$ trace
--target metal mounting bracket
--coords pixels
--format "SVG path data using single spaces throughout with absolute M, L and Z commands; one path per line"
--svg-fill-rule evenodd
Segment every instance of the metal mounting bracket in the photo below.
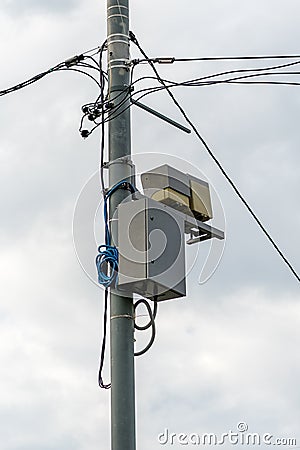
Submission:
M 142 109 L 159 118 L 166 122 L 183 131 L 187 133 L 191 133 L 191 130 L 177 122 L 170 118 L 162 114 L 146 105 L 131 98 L 131 102 L 135 105 Z

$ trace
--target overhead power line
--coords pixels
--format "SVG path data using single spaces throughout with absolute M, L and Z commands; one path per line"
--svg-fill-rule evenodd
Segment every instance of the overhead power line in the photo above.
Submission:
M 202 136 L 194 124 L 191 120 L 187 115 L 183 108 L 174 96 L 172 92 L 161 77 L 156 68 L 154 64 L 148 57 L 144 50 L 143 50 L 134 34 L 133 35 L 132 31 L 130 36 L 133 43 L 137 46 L 144 57 L 148 61 L 154 72 L 159 82 L 163 84 L 165 88 L 172 100 L 183 116 L 187 122 L 191 127 L 211 157 L 217 165 L 221 172 L 232 187 L 237 195 L 245 206 L 259 227 L 271 243 L 277 252 L 293 274 L 300 283 L 300 278 L 296 271 L 285 255 L 283 253 L 255 213 L 237 187 L 231 178 L 227 173 Z
M 90 74 L 82 70 L 84 68 L 93 69 L 99 70 L 97 63 L 92 56 L 87 54 L 97 49 L 93 49 L 85 52 L 79 55 L 76 55 L 54 66 L 49 69 L 34 76 L 29 79 L 8 88 L 0 90 L 0 96 L 3 96 L 19 90 L 24 88 L 38 81 L 43 78 L 47 75 L 58 71 L 69 70 L 81 73 L 87 76 L 97 83 L 97 84 L 100 89 L 100 85 L 96 79 Z M 92 59 L 95 65 L 84 62 L 87 59 Z M 82 69 L 78 69 L 77 67 L 83 68 Z M 96 52 L 99 53 L 100 49 Z
M 223 61 L 230 60 L 228 61 L 241 60 L 265 60 L 288 59 L 299 59 L 300 55 L 269 55 L 253 56 L 232 56 L 210 57 L 195 57 L 187 58 L 165 57 L 158 57 L 146 59 L 141 59 L 133 60 L 142 63 L 150 63 L 148 62 L 163 64 L 170 64 L 176 62 L 186 62 L 209 61 Z
M 140 63 L 147 60 L 132 60 L 131 80 L 127 95 L 121 94 L 115 98 L 116 104 L 111 108 L 109 104 L 108 97 L 104 93 L 107 80 L 107 73 L 103 70 L 102 63 L 102 59 L 103 51 L 106 50 L 106 40 L 102 45 L 86 51 L 70 58 L 45 71 L 38 74 L 23 82 L 4 90 L 0 91 L 0 96 L 6 95 L 28 86 L 36 82 L 47 75 L 51 73 L 65 70 L 80 73 L 88 77 L 96 84 L 100 91 L 100 93 L 96 100 L 83 106 L 83 116 L 80 123 L 79 131 L 84 138 L 88 137 L 98 126 L 102 125 L 102 148 L 104 140 L 104 124 L 109 122 L 117 117 L 124 112 L 124 105 L 130 97 L 132 101 L 125 109 L 130 108 L 133 102 L 158 91 L 175 87 L 192 87 L 209 86 L 221 84 L 260 84 L 298 86 L 300 82 L 294 81 L 268 81 L 264 80 L 258 81 L 240 81 L 250 78 L 280 75 L 296 75 L 300 72 L 282 72 L 281 69 L 300 64 L 299 60 L 277 65 L 273 65 L 268 67 L 230 70 L 219 72 L 196 78 L 179 82 L 160 79 L 164 82 L 159 86 L 150 87 L 136 90 L 133 93 L 132 90 L 139 82 L 147 80 L 159 80 L 155 77 L 145 76 L 133 81 L 133 74 L 135 66 Z M 295 58 L 300 55 L 278 55 L 276 56 L 214 57 L 205 57 L 203 58 L 209 60 L 220 59 L 258 59 Z M 147 62 L 172 62 L 175 58 L 152 58 Z M 83 129 L 83 124 L 86 117 L 95 124 L 91 129 Z M 102 189 L 104 189 L 103 172 L 103 157 L 101 163 L 101 179 Z M 92 70 L 98 72 L 99 76 L 99 81 L 89 72 Z M 224 78 L 226 75 L 245 74 L 237 77 Z M 93 57 L 99 53 L 99 62 Z M 269 72 L 272 70 L 278 70 L 278 72 Z M 101 149 L 101 156 L 104 152 Z M 121 97 L 118 103 L 118 97 Z
M 176 87 L 200 87 L 217 85 L 222 84 L 261 84 L 299 86 L 300 82 L 276 81 L 239 81 L 245 79 L 259 77 L 268 77 L 281 75 L 292 76 L 299 75 L 300 73 L 295 71 L 289 72 L 277 71 L 279 72 L 270 72 L 268 71 L 282 69 L 293 65 L 300 64 L 300 60 L 287 64 L 261 68 L 243 69 L 233 70 L 211 74 L 197 78 L 179 82 L 163 79 L 164 84 L 156 85 L 155 86 L 137 89 L 138 84 L 143 81 L 158 81 L 157 77 L 149 76 L 143 76 L 133 81 L 133 73 L 136 65 L 133 66 L 131 72 L 131 81 L 127 90 L 127 94 L 121 93 L 116 96 L 112 108 L 107 96 L 102 95 L 102 99 L 99 103 L 100 95 L 95 102 L 89 103 L 83 106 L 84 115 L 82 118 L 79 130 L 83 137 L 88 137 L 96 129 L 101 125 L 103 125 L 118 117 L 125 110 L 132 107 L 135 102 L 147 96 L 159 91 L 169 89 Z M 86 116 L 95 124 L 90 130 L 83 129 L 83 123 Z M 222 78 L 226 75 L 236 74 L 241 72 L 243 75 L 237 77 L 227 78 Z M 127 103 L 130 97 L 131 103 L 124 107 L 125 103 Z M 100 73 L 105 74 L 101 66 Z M 101 109 L 102 114 L 98 114 Z M 101 117 L 100 122 L 97 120 Z

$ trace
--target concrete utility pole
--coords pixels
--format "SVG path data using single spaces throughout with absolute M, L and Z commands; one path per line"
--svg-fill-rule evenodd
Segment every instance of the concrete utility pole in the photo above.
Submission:
M 135 390 L 134 367 L 134 325 L 133 298 L 128 296 L 123 297 L 111 288 L 110 300 L 111 356 L 111 438 L 112 450 L 135 450 Z M 129 59 L 129 0 L 107 0 L 107 41 L 109 85 L 109 96 L 112 103 L 116 97 L 118 103 L 128 94 L 129 72 L 127 63 Z M 130 180 L 132 174 L 131 151 L 130 118 L 129 100 L 124 105 L 124 111 L 114 119 L 109 122 L 109 186 L 111 187 L 121 180 L 126 179 Z M 110 218 L 112 217 L 118 204 L 128 195 L 127 191 L 119 189 L 110 197 Z M 111 228 L 112 240 L 117 246 L 117 222 L 111 221 Z

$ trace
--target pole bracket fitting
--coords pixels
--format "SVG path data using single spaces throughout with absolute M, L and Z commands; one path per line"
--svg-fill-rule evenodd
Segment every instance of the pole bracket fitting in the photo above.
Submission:
M 134 320 L 134 317 L 128 314 L 121 314 L 123 315 L 119 315 L 111 316 L 110 318 L 111 320 L 114 319 L 124 318 Z
M 133 168 L 134 166 L 134 164 L 130 157 L 131 156 L 124 156 L 112 161 L 107 161 L 103 163 L 103 168 L 105 169 L 109 169 L 110 167 L 111 166 L 115 164 L 123 164 L 128 165 Z
M 130 60 L 127 58 L 120 58 L 116 59 L 111 59 L 108 64 L 108 69 L 111 70 L 115 68 L 122 68 L 128 70 L 129 70 L 130 64 Z

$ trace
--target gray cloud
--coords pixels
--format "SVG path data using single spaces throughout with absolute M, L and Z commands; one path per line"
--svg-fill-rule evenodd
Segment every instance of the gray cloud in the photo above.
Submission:
M 30 15 L 40 13 L 49 13 L 60 14 L 68 12 L 80 4 L 79 0 L 62 0 L 64 1 L 54 0 L 49 1 L 47 0 L 26 0 L 19 2 L 16 0 L 4 0 L 2 5 L 3 11 L 4 11 L 15 17 L 21 15 Z
M 151 376 L 152 382 L 146 395 L 141 402 L 145 411 L 159 416 L 153 427 L 156 432 L 160 427 L 160 432 L 167 426 L 171 432 L 210 432 L 221 433 L 235 428 L 239 421 L 246 420 L 252 432 L 270 432 L 279 437 L 289 432 L 291 436 L 298 437 L 298 429 L 297 420 L 294 414 L 298 409 L 298 401 L 290 385 L 291 380 L 298 375 L 299 367 L 293 356 L 296 349 L 297 343 L 293 341 L 299 317 L 299 306 L 288 299 L 275 304 L 269 301 L 260 292 L 248 291 L 232 298 L 225 296 L 222 306 L 210 299 L 210 305 L 203 298 L 198 308 L 194 303 L 185 307 L 185 313 L 177 303 L 177 308 L 168 307 L 168 311 L 161 311 L 158 342 L 153 350 L 151 367 L 155 367 Z M 144 385 L 144 376 L 149 369 L 148 362 L 141 362 L 137 371 L 141 370 L 139 384 L 141 390 Z M 182 331 L 175 336 L 171 331 L 174 326 Z M 289 370 L 292 363 L 293 371 Z

